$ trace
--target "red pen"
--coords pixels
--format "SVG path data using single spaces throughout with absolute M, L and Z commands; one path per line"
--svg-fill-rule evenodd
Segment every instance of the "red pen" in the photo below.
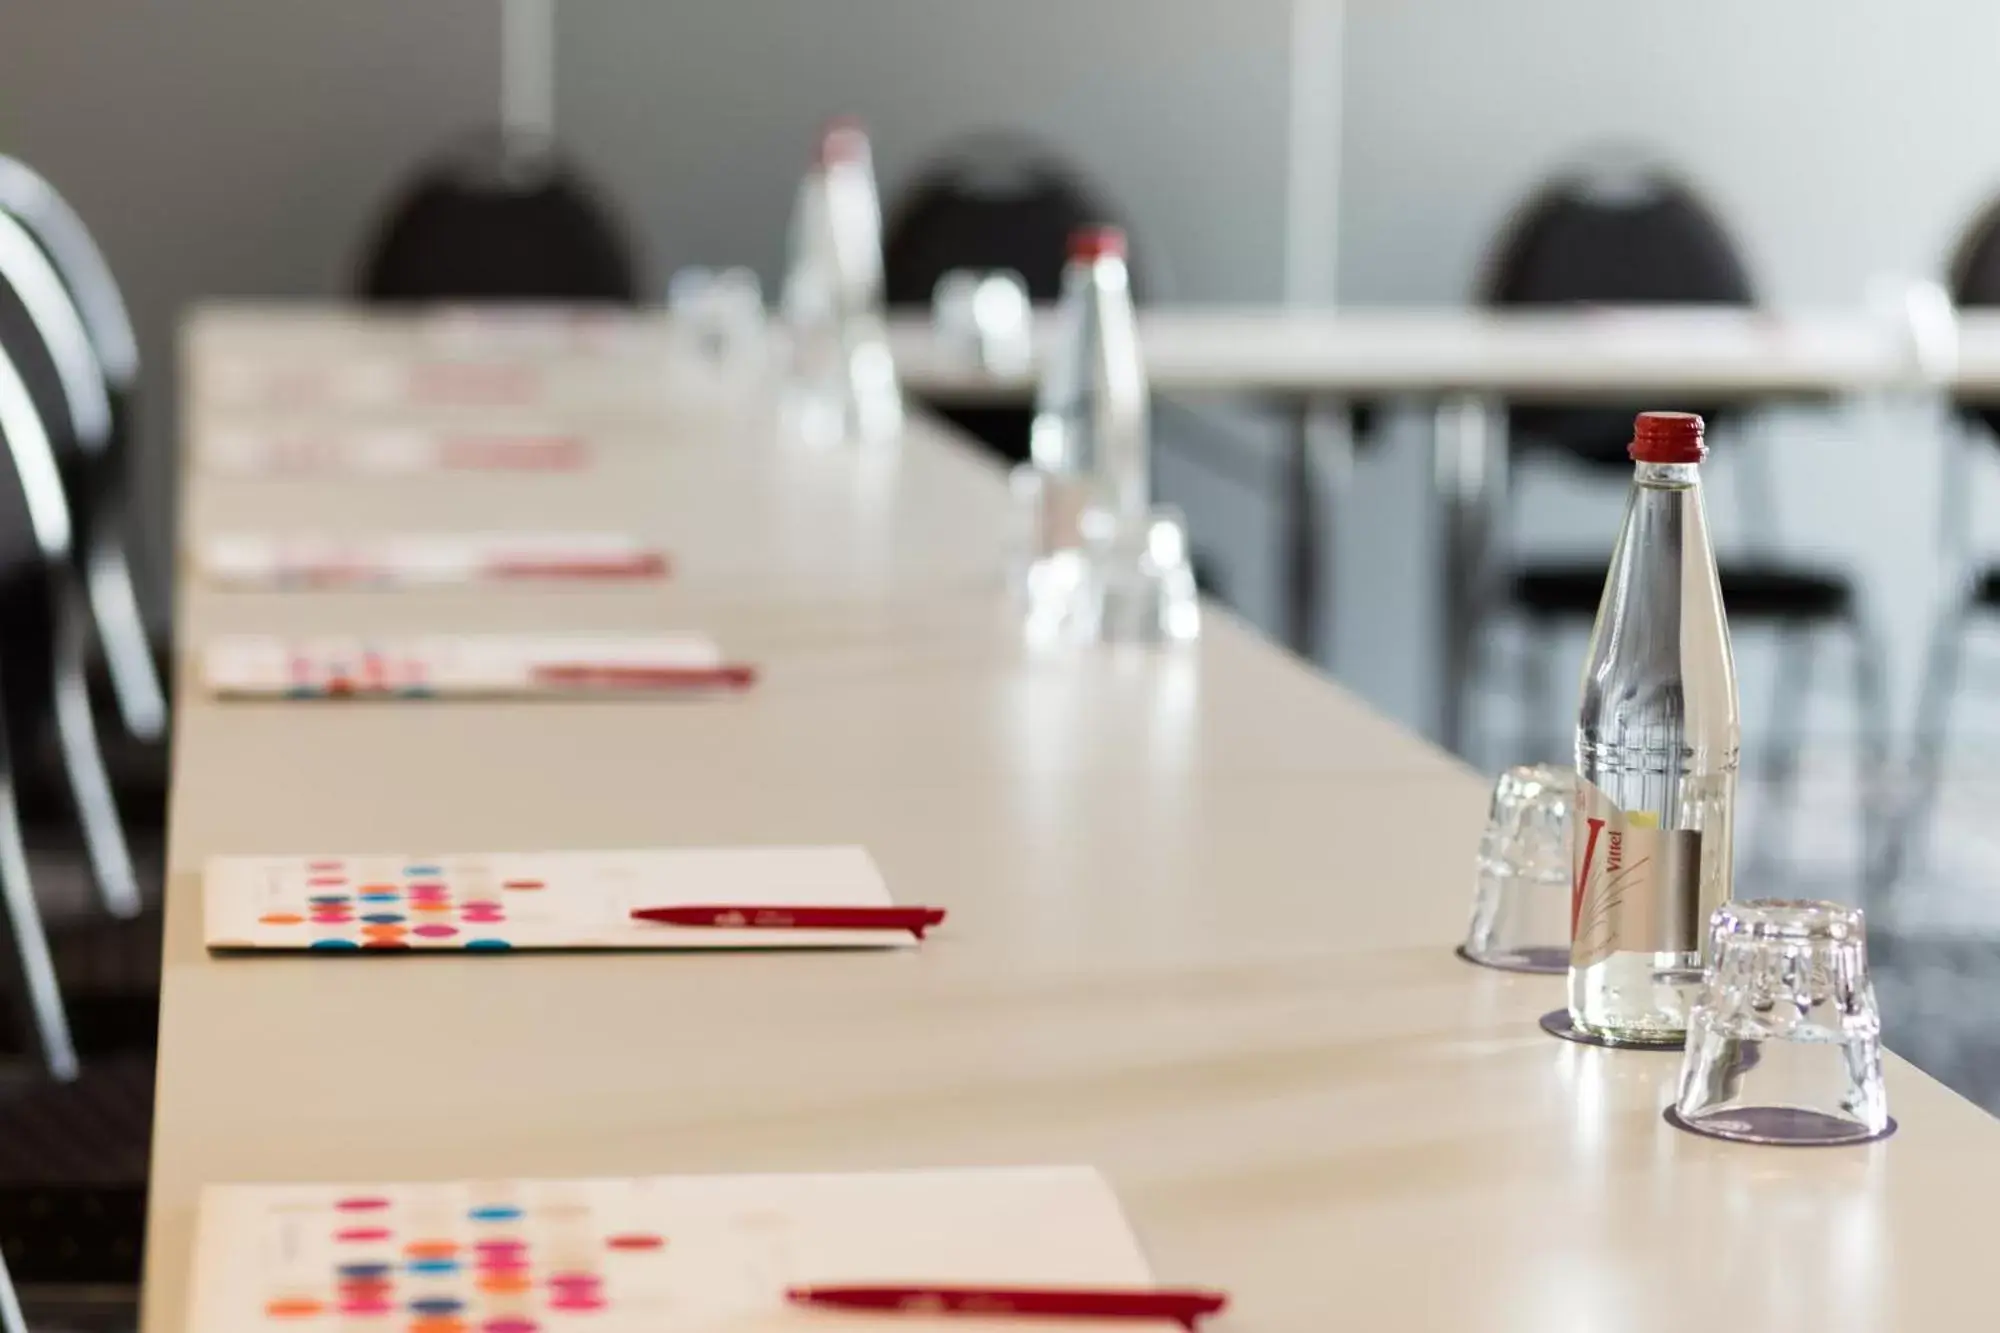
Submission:
M 1229 1302 L 1226 1294 L 1217 1291 L 1160 1289 L 1026 1288 L 952 1286 L 812 1286 L 789 1289 L 787 1296 L 793 1304 L 861 1311 L 1118 1320 L 1170 1320 L 1192 1331 L 1200 1318 L 1221 1312 Z
M 942 923 L 947 914 L 943 909 L 924 907 L 838 907 L 763 905 L 690 905 L 634 909 L 632 919 L 678 926 L 738 929 L 860 930 L 907 930 L 921 940 L 928 929 Z
M 657 553 L 637 553 L 630 556 L 530 558 L 509 558 L 496 561 L 488 566 L 489 575 L 496 579 L 597 578 L 657 578 L 667 575 L 668 565 L 664 556 Z
M 533 684 L 567 688 L 592 688 L 622 690 L 661 689 L 746 688 L 755 682 L 755 667 L 737 664 L 712 667 L 686 667 L 577 663 L 550 663 L 533 667 L 531 677 Z

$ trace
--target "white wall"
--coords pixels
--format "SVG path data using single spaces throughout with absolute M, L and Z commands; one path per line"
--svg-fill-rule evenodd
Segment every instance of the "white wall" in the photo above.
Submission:
M 343 291 L 364 230 L 401 174 L 445 136 L 492 119 L 497 99 L 495 0 L 54 0 L 0 5 L 0 151 L 35 164 L 78 208 L 102 244 L 135 312 L 148 377 L 140 477 L 149 495 L 137 506 L 151 556 L 145 571 L 157 614 L 171 576 L 173 332 L 182 308 L 203 295 L 331 295 Z
M 763 0 L 670 4 L 654 0 L 575 0 L 559 9 L 558 118 L 562 136 L 585 153 L 639 221 L 661 273 L 684 263 L 747 262 L 774 279 L 793 188 L 826 115 L 861 114 L 871 130 L 886 194 L 953 134 L 999 126 L 1026 129 L 1058 144 L 1137 221 L 1153 291 L 1178 299 L 1276 300 L 1283 282 L 1289 0 L 1020 0 L 977 4 L 946 0 Z

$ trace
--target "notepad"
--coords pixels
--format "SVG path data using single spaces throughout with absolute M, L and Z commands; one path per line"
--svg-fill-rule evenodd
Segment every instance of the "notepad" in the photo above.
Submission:
M 234 589 L 385 589 L 545 581 L 606 582 L 662 578 L 669 571 L 666 554 L 654 545 L 620 533 L 519 533 L 391 534 L 350 537 L 237 533 L 213 535 L 198 547 L 198 571 L 211 583 Z
M 364 356 L 320 359 L 307 363 L 275 363 L 258 358 L 220 359 L 210 362 L 197 388 L 206 399 L 230 408 L 312 410 L 444 407 L 532 407 L 545 393 L 544 379 L 535 366 L 523 360 L 458 358 L 420 359 Z
M 346 1185 L 210 1185 L 201 1196 L 186 1328 L 204 1333 L 251 1333 L 320 1328 L 448 1329 L 493 1333 L 725 1333 L 844 1329 L 910 1332 L 938 1327 L 919 1316 L 814 1312 L 786 1304 L 792 1286 L 875 1280 L 944 1284 L 1075 1286 L 1147 1286 L 1151 1272 L 1114 1192 L 1098 1172 L 1076 1166 L 814 1175 L 730 1175 Z M 1070 1326 L 984 1317 L 952 1325 L 993 1331 Z
M 525 427 L 474 430 L 397 427 L 339 429 L 272 426 L 213 429 L 203 434 L 196 454 L 200 466 L 214 473 L 248 475 L 315 475 L 324 474 L 390 477 L 436 472 L 524 471 L 543 472 L 581 469 L 589 462 L 589 445 L 574 433 L 553 428 Z
M 419 337 L 427 344 L 458 356 L 520 355 L 527 356 L 576 355 L 597 358 L 639 358 L 659 352 L 664 341 L 659 321 L 621 311 L 557 307 L 461 307 L 442 309 L 418 320 Z
M 670 926 L 631 920 L 634 909 L 685 904 L 886 907 L 894 900 L 867 850 L 852 846 L 462 854 L 389 854 L 214 858 L 203 875 L 205 943 L 214 950 L 418 950 L 609 949 L 613 950 L 903 948 L 917 943 L 907 931 L 839 930 L 768 930 Z
M 727 662 L 713 639 L 692 633 L 577 636 L 507 635 L 439 635 L 372 639 L 355 636 L 292 638 L 267 635 L 224 635 L 210 641 L 202 651 L 203 680 L 211 693 L 224 698 L 323 700 L 359 698 L 398 699 L 711 694 L 745 689 L 753 679 L 751 668 Z

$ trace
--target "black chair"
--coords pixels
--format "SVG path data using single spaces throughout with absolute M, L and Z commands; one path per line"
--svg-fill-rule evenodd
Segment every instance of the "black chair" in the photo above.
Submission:
M 1748 276 L 1721 224 L 1690 187 L 1657 169 L 1564 175 L 1541 190 L 1514 216 L 1491 261 L 1482 298 L 1494 308 L 1678 305 L 1747 306 L 1753 301 Z M 1863 618 L 1856 588 L 1848 575 L 1777 555 L 1722 555 L 1718 558 L 1722 594 L 1733 626 L 1764 625 L 1778 635 L 1779 690 L 1764 767 L 1772 798 L 1766 828 L 1775 830 L 1796 793 L 1801 714 L 1813 664 L 1813 634 L 1828 628 L 1845 631 L 1851 641 L 1860 743 L 1864 876 L 1880 874 L 1879 784 L 1886 751 L 1887 710 L 1881 652 Z M 1534 712 L 1549 703 L 1547 655 L 1560 628 L 1593 620 L 1606 578 L 1609 554 L 1578 560 L 1499 551 L 1478 560 L 1480 586 L 1466 591 L 1462 604 L 1475 619 L 1494 611 L 1523 621 L 1532 640 L 1521 657 L 1521 686 L 1526 752 L 1542 748 L 1553 728 Z M 1548 455 L 1620 487 L 1630 481 L 1627 445 L 1636 411 L 1684 404 L 1637 403 L 1601 406 L 1516 402 L 1507 407 L 1507 433 L 1513 461 Z M 1759 535 L 1769 530 L 1769 514 L 1757 513 L 1748 526 Z M 1712 405 L 1687 405 L 1712 419 L 1720 414 Z M 1469 677 L 1452 685 L 1468 694 L 1477 682 Z M 1745 497 L 1762 494 L 1765 487 L 1745 485 Z
M 980 134 L 948 147 L 917 175 L 890 210 L 884 233 L 884 296 L 889 307 L 929 309 L 938 281 L 953 270 L 1013 270 L 1022 276 L 1032 301 L 1045 304 L 1059 297 L 1071 234 L 1083 226 L 1116 220 L 1113 213 L 1079 175 L 1037 142 L 1013 135 Z M 926 404 L 1011 462 L 1027 459 L 1032 412 L 1021 408 L 957 408 Z M 1130 275 L 1136 300 L 1142 280 L 1135 264 Z
M 2000 446 L 2000 407 L 1990 402 L 1959 402 L 1956 411 L 1969 439 L 1948 441 L 1940 519 L 1947 559 L 1958 564 L 1951 574 L 1957 581 L 1933 627 L 1919 698 L 1911 779 L 1905 807 L 1900 815 L 1888 877 L 1892 882 L 1905 871 L 1919 840 L 1928 834 L 1941 784 L 1948 747 L 1948 724 L 1963 672 L 1967 633 L 1975 622 L 2000 616 L 2000 563 L 1975 561 L 1967 552 L 1974 489 L 1970 472 L 1973 439 L 1985 446 Z M 2000 200 L 1993 201 L 1970 224 L 1953 257 L 1948 276 L 1949 293 L 1956 306 L 1967 309 L 2000 307 Z
M 108 390 L 77 309 L 45 255 L 10 214 L 0 213 L 0 338 L 40 415 L 54 467 L 52 503 L 62 510 L 62 550 L 77 566 L 47 590 L 57 605 L 45 608 L 26 598 L 16 603 L 21 613 L 0 619 L 0 659 L 10 659 L 1 693 L 17 716 L 13 736 L 23 776 L 35 776 L 41 745 L 51 739 L 105 908 L 120 917 L 136 916 L 142 906 L 138 882 L 90 701 L 88 662 L 91 566 L 76 560 L 78 532 L 63 480 L 90 466 L 106 451 L 114 419 Z M 155 748 L 156 768 L 164 769 L 164 756 Z M 40 466 L 38 453 L 25 466 Z
M 163 741 L 169 719 L 162 663 L 167 649 L 149 634 L 137 596 L 127 544 L 127 495 L 136 428 L 140 362 L 136 336 L 116 280 L 85 225 L 51 185 L 23 163 L 0 155 L 0 209 L 24 228 L 49 261 L 74 305 L 107 390 L 110 412 L 109 431 L 102 440 L 89 439 L 63 457 L 65 488 L 78 529 L 76 543 L 104 663 L 107 684 L 126 734 L 144 745 Z
M 0 501 L 0 619 L 11 631 L 0 645 L 0 903 L 19 967 L 19 993 L 32 1029 L 32 1039 L 50 1073 L 61 1081 L 75 1078 L 79 1064 L 30 872 L 16 796 L 14 759 L 25 724 L 31 728 L 48 709 L 54 679 L 64 671 L 59 661 L 79 640 L 71 547 L 72 531 L 60 488 L 53 448 L 25 381 L 0 345 Z
M 572 164 L 548 150 L 511 141 L 502 134 L 482 134 L 454 147 L 418 171 L 391 204 L 367 246 L 357 281 L 359 294 L 368 300 L 401 303 L 638 303 L 641 284 L 631 250 L 607 204 Z

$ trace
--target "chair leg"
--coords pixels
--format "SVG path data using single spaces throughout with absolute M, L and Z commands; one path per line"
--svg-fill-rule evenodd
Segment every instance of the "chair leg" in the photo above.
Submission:
M 64 578 L 54 592 L 53 700 L 57 738 L 96 884 L 106 909 L 119 918 L 137 917 L 142 905 L 136 876 L 96 734 L 85 671 L 84 626 L 74 580 Z
M 1932 640 L 1918 702 L 1915 740 L 1907 790 L 1901 803 L 1893 803 L 1879 875 L 1884 891 L 1891 890 L 1922 852 L 1921 844 L 1928 834 L 1940 788 L 1947 743 L 1946 726 L 1957 691 L 1970 608 L 1963 604 L 1939 619 Z
M 1762 772 L 1766 787 L 1762 818 L 1745 867 L 1745 878 L 1755 884 L 1771 875 L 1791 848 L 1792 825 L 1796 811 L 1799 762 L 1805 709 L 1810 695 L 1813 645 L 1809 633 L 1792 624 L 1781 624 L 1777 635 L 1777 670 Z
M 30 1333 L 14 1282 L 5 1264 L 4 1257 L 0 1257 L 0 1333 Z
M 155 743 L 166 735 L 168 708 L 164 688 L 156 670 L 127 555 L 120 540 L 109 538 L 94 541 L 86 556 L 86 585 L 99 641 L 102 646 L 110 681 L 126 731 L 136 740 Z
M 1889 780 L 1890 724 L 1884 650 L 1865 620 L 1857 615 L 1851 623 L 1857 733 L 1857 814 L 1860 824 L 1862 890 L 1872 902 L 1888 889 L 1889 861 L 1894 822 L 1893 787 Z
M 4 910 L 21 971 L 24 997 L 43 1059 L 52 1077 L 65 1082 L 78 1077 L 78 1058 L 63 1004 L 52 955 L 33 887 L 15 796 L 11 754 L 4 728 L 0 728 L 0 910 Z

